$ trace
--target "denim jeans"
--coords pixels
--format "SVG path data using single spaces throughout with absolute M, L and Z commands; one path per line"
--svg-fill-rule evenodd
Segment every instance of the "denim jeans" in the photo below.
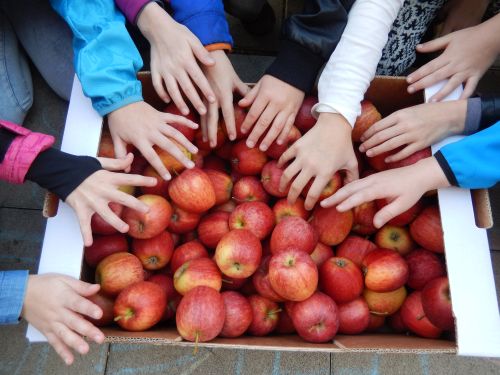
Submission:
M 56 94 L 65 100 L 69 100 L 74 73 L 73 63 L 72 36 L 70 29 L 51 7 L 49 1 L 25 0 L 0 0 L 0 118 L 16 123 L 22 124 L 33 102 L 33 88 L 29 60 L 33 64 Z

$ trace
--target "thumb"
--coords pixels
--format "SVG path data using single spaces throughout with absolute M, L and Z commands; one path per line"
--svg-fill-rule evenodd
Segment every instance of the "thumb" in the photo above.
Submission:
M 109 171 L 122 171 L 130 168 L 133 161 L 134 157 L 133 153 L 128 153 L 125 158 L 121 159 L 105 158 L 99 157 L 97 158 L 101 164 L 103 168 Z
M 257 85 L 256 85 L 251 89 L 246 94 L 238 103 L 241 107 L 249 107 L 253 103 L 257 96 L 260 86 L 259 82 Z
M 117 136 L 115 136 L 114 138 L 113 136 L 113 141 L 115 153 L 115 158 L 118 159 L 125 159 L 126 155 L 127 155 L 126 144 L 122 139 Z M 130 168 L 127 169 L 129 170 L 125 170 L 125 172 L 129 172 Z
M 444 49 L 448 44 L 451 40 L 451 35 L 453 34 L 448 34 L 428 42 L 422 44 L 418 44 L 416 47 L 417 51 L 422 53 L 426 53 L 438 51 Z
M 207 51 L 205 47 L 197 40 L 193 40 L 191 43 L 191 46 L 193 53 L 198 60 L 204 65 L 208 66 L 212 66 L 215 64 L 215 60 L 212 57 L 209 51 Z
M 357 162 L 354 162 L 349 164 L 345 170 L 345 174 L 344 185 L 359 179 L 359 172 L 357 164 Z

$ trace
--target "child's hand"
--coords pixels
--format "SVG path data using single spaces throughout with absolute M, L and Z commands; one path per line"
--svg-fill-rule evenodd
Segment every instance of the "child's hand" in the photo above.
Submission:
M 277 137 L 277 144 L 282 144 L 287 138 L 288 134 L 292 127 L 305 95 L 302 91 L 270 75 L 264 75 L 245 97 L 239 101 L 239 105 L 243 107 L 251 107 L 242 125 L 241 129 L 244 134 L 254 127 L 248 136 L 246 143 L 248 147 L 254 147 L 257 143 L 261 136 L 271 126 L 266 136 L 261 142 L 260 149 L 265 152 Z
M 86 247 L 90 246 L 93 242 L 91 229 L 91 218 L 94 213 L 98 213 L 103 219 L 123 234 L 129 230 L 129 226 L 114 213 L 108 206 L 109 202 L 116 202 L 136 210 L 143 212 L 147 212 L 149 207 L 133 196 L 117 189 L 121 186 L 154 186 L 156 183 L 156 179 L 152 177 L 111 172 L 114 170 L 123 170 L 130 168 L 133 158 L 133 154 L 128 154 L 126 159 L 118 159 L 98 158 L 102 166 L 106 170 L 100 170 L 92 174 L 86 179 L 67 197 L 66 202 L 74 209 L 79 221 L 83 239 Z
M 452 32 L 456 31 L 477 25 L 480 23 L 491 0 L 448 0 L 439 15 L 445 18 L 441 29 L 437 35 L 437 37 L 446 35 Z
M 64 275 L 52 274 L 34 275 L 29 276 L 22 312 L 22 316 L 45 336 L 50 344 L 67 365 L 72 364 L 74 359 L 71 349 L 83 355 L 89 351 L 89 344 L 81 337 L 84 336 L 101 345 L 105 338 L 102 332 L 83 317 L 83 315 L 98 319 L 104 314 L 99 307 L 85 298 L 98 292 L 100 286 L 86 283 Z
M 295 201 L 310 179 L 314 179 L 305 201 L 305 208 L 309 210 L 313 208 L 322 191 L 335 172 L 342 170 L 346 171 L 345 181 L 349 182 L 358 178 L 358 166 L 351 139 L 351 133 L 352 129 L 348 122 L 340 114 L 321 113 L 316 125 L 290 147 L 281 157 L 278 164 L 282 166 L 289 161 L 294 159 L 284 172 L 280 182 L 280 188 L 282 192 L 295 176 L 287 198 L 291 204 Z
M 215 65 L 204 67 L 203 69 L 210 84 L 215 91 L 216 101 L 208 104 L 208 111 L 206 115 L 202 115 L 200 119 L 201 128 L 204 142 L 208 139 L 212 148 L 216 147 L 217 139 L 217 132 L 219 116 L 219 107 L 221 108 L 225 123 L 228 136 L 230 140 L 236 139 L 236 131 L 234 110 L 233 103 L 233 92 L 235 91 L 244 96 L 249 90 L 248 86 L 241 81 L 232 66 L 225 52 L 221 50 L 211 52 L 212 58 L 216 61 Z
M 406 145 L 402 150 L 386 158 L 386 162 L 393 162 L 398 161 L 451 135 L 460 134 L 464 129 L 467 106 L 467 100 L 463 100 L 423 104 L 403 109 L 396 112 L 372 125 L 361 137 L 362 143 L 358 149 L 362 152 L 366 152 L 367 156 L 372 157 L 395 149 L 401 146 Z
M 151 72 L 153 85 L 158 95 L 167 103 L 172 99 L 179 110 L 185 115 L 189 114 L 189 109 L 182 96 L 181 90 L 201 115 L 205 114 L 207 109 L 199 95 L 197 89 L 198 88 L 206 99 L 211 103 L 215 101 L 215 95 L 206 78 L 199 66 L 197 61 L 206 66 L 212 66 L 215 62 L 209 53 L 191 31 L 171 18 L 156 2 L 150 2 L 140 14 L 137 24 L 143 34 L 151 44 Z
M 186 168 L 194 168 L 194 163 L 186 157 L 182 151 L 172 142 L 172 139 L 176 141 L 183 146 L 191 153 L 197 153 L 198 149 L 179 131 L 169 125 L 169 123 L 175 123 L 195 129 L 198 125 L 184 117 L 158 111 L 148 104 L 142 101 L 129 104 L 114 111 L 108 115 L 108 122 L 111 135 L 113 140 L 116 158 L 123 159 L 127 155 L 126 148 L 126 144 L 133 144 L 153 167 L 162 178 L 168 180 L 172 177 L 152 147 L 156 145 L 168 152 L 184 165 Z
M 412 93 L 430 86 L 445 79 L 449 79 L 445 86 L 431 98 L 431 101 L 440 101 L 461 84 L 466 83 L 461 98 L 468 98 L 474 91 L 480 79 L 489 67 L 495 60 L 500 50 L 498 34 L 500 26 L 500 14 L 488 21 L 477 26 L 461 30 L 417 46 L 417 52 L 428 53 L 445 49 L 439 56 L 408 76 L 407 81 L 411 84 L 408 88 L 408 92 Z
M 320 203 L 324 207 L 337 206 L 337 210 L 341 212 L 349 210 L 364 203 L 380 199 L 387 199 L 390 203 L 376 213 L 373 223 L 376 228 L 380 228 L 390 220 L 413 206 L 422 196 L 426 192 L 435 189 L 450 186 L 448 181 L 437 161 L 434 157 L 429 157 L 409 166 L 380 172 L 350 183 L 341 188 L 337 192 Z

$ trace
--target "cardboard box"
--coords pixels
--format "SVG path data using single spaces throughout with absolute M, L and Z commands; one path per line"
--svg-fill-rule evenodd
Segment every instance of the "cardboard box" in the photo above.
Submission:
M 454 314 L 456 318 L 456 341 L 427 339 L 399 334 L 389 334 L 337 335 L 333 342 L 325 344 L 308 343 L 294 335 L 262 337 L 243 337 L 235 339 L 217 338 L 211 342 L 199 344 L 200 346 L 221 348 L 329 352 L 407 352 L 430 353 L 455 353 L 462 355 L 500 357 L 500 319 L 488 244 L 485 227 L 492 226 L 487 193 L 479 191 L 473 200 L 469 190 L 455 188 L 439 189 L 439 204 L 443 223 L 448 273 L 450 281 Z M 56 215 L 48 219 L 39 268 L 39 273 L 58 272 L 77 277 L 82 277 L 83 242 L 75 215 L 66 204 L 60 203 Z M 76 154 L 96 155 L 103 122 L 101 117 L 93 110 L 89 99 L 84 96 L 79 82 L 75 78 L 62 144 L 62 150 Z M 424 99 L 423 94 L 407 95 L 405 79 L 392 77 L 376 77 L 366 95 L 385 116 L 398 109 L 422 103 Z M 103 329 L 109 342 L 129 342 L 189 346 L 194 344 L 182 340 L 174 328 L 159 327 L 146 332 L 128 332 L 112 327 Z M 145 100 L 161 110 L 164 103 L 156 96 L 148 73 L 140 74 Z M 27 335 L 30 341 L 46 341 L 40 333 L 30 325 Z M 52 198 L 47 200 L 45 212 L 52 216 L 57 201 Z M 454 138 L 433 146 L 435 151 Z M 425 93 L 430 96 L 439 87 L 433 87 Z M 450 98 L 456 98 L 460 94 L 457 90 Z

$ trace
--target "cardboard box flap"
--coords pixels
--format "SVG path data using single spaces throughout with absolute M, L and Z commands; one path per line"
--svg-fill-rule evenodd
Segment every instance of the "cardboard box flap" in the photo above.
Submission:
M 385 333 L 381 334 L 376 333 L 370 334 L 366 333 L 362 335 L 337 335 L 335 338 L 335 344 L 343 349 L 351 351 L 365 351 L 388 352 L 415 353 L 456 353 L 456 347 L 454 342 L 449 340 L 441 340 L 429 339 L 413 336 L 406 336 L 402 334 L 389 334 Z

